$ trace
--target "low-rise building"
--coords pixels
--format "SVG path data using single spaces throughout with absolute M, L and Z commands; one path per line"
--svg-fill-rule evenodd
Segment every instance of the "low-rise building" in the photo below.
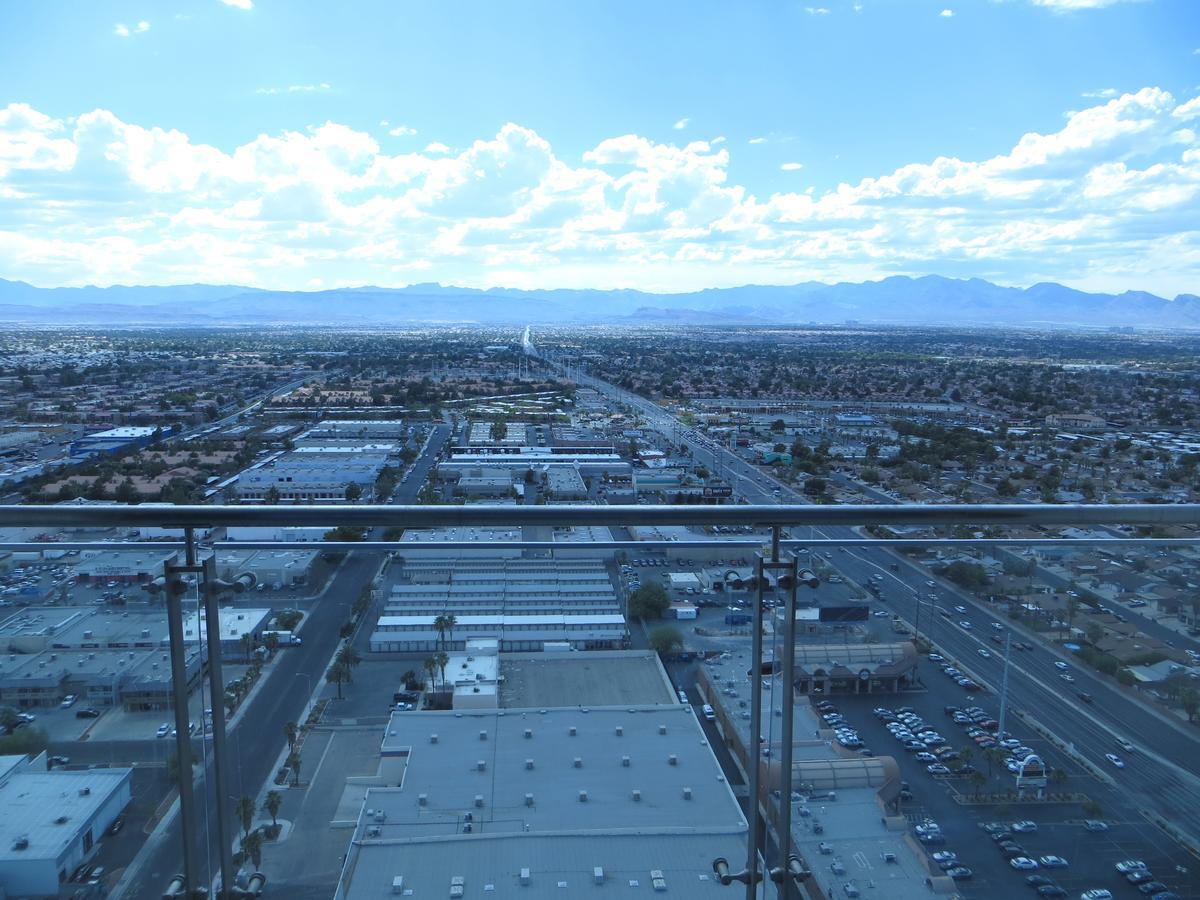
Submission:
M 131 800 L 132 768 L 92 768 L 81 770 L 47 769 L 45 753 L 31 759 L 24 756 L 0 756 L 0 830 L 0 892 L 9 897 L 59 898 L 60 887 L 83 861 L 89 857 L 98 840 Z

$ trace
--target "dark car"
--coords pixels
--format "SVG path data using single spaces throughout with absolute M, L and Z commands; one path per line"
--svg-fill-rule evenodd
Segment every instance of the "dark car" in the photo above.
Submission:
M 1166 892 L 1170 889 L 1164 884 L 1157 881 L 1151 881 L 1139 885 L 1138 889 L 1142 894 L 1149 895 L 1153 895 Z
M 1128 883 L 1132 885 L 1140 885 L 1154 880 L 1154 877 L 1149 870 L 1143 869 L 1130 872 L 1125 876 Z
M 101 714 L 99 710 L 90 707 L 88 708 L 80 708 L 75 714 L 76 718 L 80 719 L 91 718 L 98 718 Z
M 1060 898 L 1068 896 L 1068 892 L 1060 886 L 1052 883 L 1053 884 L 1043 885 L 1037 889 L 1038 896 L 1052 898 Z
M 1034 874 L 1026 877 L 1025 882 L 1028 886 L 1035 888 L 1039 888 L 1043 886 L 1054 884 L 1053 880 L 1043 875 L 1038 874 Z
M 1089 704 L 1093 702 L 1093 698 L 1092 695 L 1086 692 L 1080 692 L 1078 695 L 1079 699 L 1084 702 Z
M 107 834 L 112 835 L 116 835 L 122 830 L 125 823 L 123 817 L 117 817 L 110 825 L 107 830 Z

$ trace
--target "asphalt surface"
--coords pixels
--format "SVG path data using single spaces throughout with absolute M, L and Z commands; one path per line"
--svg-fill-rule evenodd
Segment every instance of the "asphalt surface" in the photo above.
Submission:
M 1191 838 L 1193 846 L 1200 846 L 1200 782 L 1195 763 L 1200 747 L 1194 729 L 1146 707 L 1091 670 L 1023 634 L 1013 636 L 1034 644 L 1034 651 L 1014 652 L 1008 683 L 1009 707 L 1041 721 L 1097 768 L 1108 771 L 1129 802 L 1138 808 L 1159 814 Z M 923 606 L 922 632 L 934 618 L 934 640 L 954 657 L 971 661 L 971 670 L 992 687 L 1000 687 L 1003 675 L 1003 653 L 994 653 L 986 660 L 976 651 L 1001 649 L 990 642 L 990 623 L 1010 624 L 948 583 L 885 548 L 857 547 L 833 554 L 827 562 L 855 581 L 865 585 L 873 573 L 883 575 L 882 593 L 895 613 L 914 623 L 917 615 L 917 600 L 936 590 L 939 606 L 965 606 L 969 613 L 947 620 Z M 806 499 L 736 455 L 692 431 L 651 401 L 577 371 L 574 379 L 617 402 L 636 409 L 658 433 L 688 445 L 695 461 L 723 474 L 734 483 L 736 492 L 751 503 L 805 503 Z M 832 540 L 862 538 L 850 526 L 793 529 L 792 537 Z M 1114 743 L 1118 736 L 1127 738 L 1138 747 L 1135 753 L 1122 752 Z M 1066 662 L 1076 683 L 1063 682 L 1054 661 Z M 1120 771 L 1105 759 L 1107 753 L 1119 754 L 1127 766 Z M 974 627 L 968 631 L 950 623 L 968 619 Z M 1089 705 L 1077 697 L 1080 691 L 1091 694 L 1095 701 Z

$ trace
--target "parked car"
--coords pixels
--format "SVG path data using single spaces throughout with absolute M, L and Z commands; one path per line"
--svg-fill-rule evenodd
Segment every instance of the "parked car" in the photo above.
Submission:
M 66 709 L 73 705 L 77 699 L 76 695 L 72 694 L 67 694 L 60 703 L 60 708 Z
M 1038 863 L 1034 859 L 1023 856 L 1013 857 L 1009 862 L 1011 867 L 1017 870 L 1034 870 L 1038 868 Z
M 101 715 L 100 711 L 94 708 L 89 707 L 85 708 L 82 708 L 76 711 L 75 716 L 80 719 L 93 718 L 97 718 Z

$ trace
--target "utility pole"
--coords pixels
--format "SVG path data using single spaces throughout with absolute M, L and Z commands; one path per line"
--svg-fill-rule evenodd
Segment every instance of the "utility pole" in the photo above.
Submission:
M 1006 633 L 1004 665 L 1001 692 L 999 718 L 999 727 L 998 731 L 1001 740 L 1004 740 L 1007 708 L 1007 696 L 1012 633 L 1010 628 Z

